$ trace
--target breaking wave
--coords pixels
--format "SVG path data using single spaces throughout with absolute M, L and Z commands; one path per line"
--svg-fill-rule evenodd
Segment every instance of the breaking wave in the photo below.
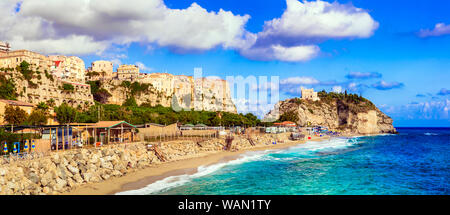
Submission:
M 205 166 L 198 167 L 197 172 L 193 174 L 186 174 L 174 176 L 170 176 L 161 180 L 159 180 L 140 189 L 127 191 L 116 193 L 116 195 L 144 195 L 157 193 L 165 191 L 175 187 L 181 186 L 193 180 L 193 179 L 203 177 L 219 170 L 226 166 L 243 164 L 243 163 L 259 161 L 288 161 L 299 160 L 336 153 L 341 153 L 346 151 L 339 151 L 362 142 L 358 141 L 358 137 L 354 137 L 352 138 L 335 138 L 323 141 L 310 141 L 304 144 L 300 144 L 289 148 L 276 150 L 269 150 L 253 152 L 248 152 L 243 154 L 237 159 L 226 162 Z
M 232 165 L 238 165 L 244 163 L 258 160 L 266 154 L 272 150 L 265 150 L 267 151 L 254 152 L 250 152 L 243 154 L 240 158 L 226 162 L 205 166 L 201 166 L 197 168 L 197 172 L 193 174 L 186 174 L 174 176 L 170 176 L 161 180 L 155 182 L 146 186 L 146 187 L 140 189 L 127 191 L 116 193 L 116 195 L 141 195 L 150 194 L 163 191 L 175 187 L 180 186 L 187 183 L 193 179 L 205 176 L 219 170 L 225 166 Z

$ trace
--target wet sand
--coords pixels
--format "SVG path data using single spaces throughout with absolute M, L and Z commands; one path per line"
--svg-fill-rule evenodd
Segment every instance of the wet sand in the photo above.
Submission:
M 307 142 L 305 141 L 288 141 L 290 142 L 271 145 L 262 145 L 234 152 L 225 151 L 221 151 L 199 154 L 198 157 L 191 158 L 157 164 L 151 166 L 143 169 L 140 169 L 123 176 L 111 178 L 105 181 L 95 183 L 91 183 L 83 185 L 63 194 L 64 195 L 110 195 L 125 191 L 143 188 L 150 184 L 163 179 L 167 177 L 188 174 L 193 174 L 197 172 L 197 168 L 201 166 L 206 166 L 218 163 L 225 162 L 239 158 L 241 154 L 252 151 L 261 151 L 286 148 Z M 329 137 L 313 137 L 310 141 L 319 141 L 327 139 Z

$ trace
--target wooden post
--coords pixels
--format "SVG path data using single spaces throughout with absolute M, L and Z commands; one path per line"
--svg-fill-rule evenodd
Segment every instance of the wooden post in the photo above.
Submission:
M 108 137 L 107 135 L 108 141 L 108 145 L 110 141 L 110 128 L 108 128 Z
M 62 149 L 65 150 L 65 141 L 66 137 L 65 136 L 65 129 L 66 128 L 62 127 L 63 128 L 62 133 L 62 142 L 63 146 L 62 144 Z
M 52 131 L 52 128 L 48 129 L 51 131 L 49 131 L 50 139 L 50 148 L 51 150 L 51 146 L 53 141 Z M 30 144 L 30 151 L 31 149 L 31 142 Z
M 57 152 L 59 147 L 59 143 L 58 140 L 59 142 L 58 133 L 58 128 L 56 128 L 56 150 Z
M 121 143 L 123 143 L 124 136 L 123 133 L 123 124 L 121 124 Z

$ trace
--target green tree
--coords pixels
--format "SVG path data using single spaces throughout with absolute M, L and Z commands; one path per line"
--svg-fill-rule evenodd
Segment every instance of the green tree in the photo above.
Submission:
M 43 125 L 45 125 L 47 122 L 48 117 L 46 112 L 44 110 L 40 109 L 36 109 L 32 111 L 32 112 L 29 116 L 27 122 L 32 125 L 38 126 Z
M 17 107 L 14 107 L 9 105 L 7 106 L 6 106 L 4 114 L 4 120 L 10 124 L 15 125 L 19 125 L 26 121 L 28 117 L 28 114 L 22 109 L 16 106 Z
M 55 108 L 56 118 L 59 123 L 62 124 L 70 123 L 75 122 L 75 120 L 77 117 L 77 113 L 76 109 L 70 106 L 65 103 L 64 103 L 57 107 Z
M 279 121 L 283 122 L 284 121 L 298 122 L 299 119 L 297 113 L 293 111 L 288 111 L 290 112 L 286 112 L 281 115 Z
M 17 95 L 14 81 L 11 79 L 7 79 L 3 76 L 0 76 L 0 98 L 3 99 L 11 100 L 15 100 L 17 99 Z
M 134 97 L 135 96 L 132 96 L 128 98 L 127 99 L 123 104 L 123 106 L 129 106 L 136 107 L 138 106 L 136 101 Z
M 74 86 L 72 84 L 64 83 L 62 87 L 63 90 L 67 92 L 73 92 L 74 90 Z
M 56 104 L 54 99 L 50 99 L 46 101 L 47 106 L 52 107 L 54 107 Z
M 35 107 L 38 109 L 44 111 L 44 113 L 47 113 L 49 109 L 49 105 L 47 103 L 43 102 L 39 102 L 37 106 Z

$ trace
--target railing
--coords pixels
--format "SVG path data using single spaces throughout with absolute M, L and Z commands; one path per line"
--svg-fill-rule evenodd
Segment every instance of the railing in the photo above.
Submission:
M 152 135 L 147 135 L 143 134 L 140 136 L 144 138 L 142 141 L 149 142 L 166 142 L 180 140 L 188 140 L 192 141 L 199 142 L 211 139 L 217 138 L 217 134 L 216 132 L 212 132 L 208 134 L 190 135 L 184 135 L 181 133 L 168 134 Z

